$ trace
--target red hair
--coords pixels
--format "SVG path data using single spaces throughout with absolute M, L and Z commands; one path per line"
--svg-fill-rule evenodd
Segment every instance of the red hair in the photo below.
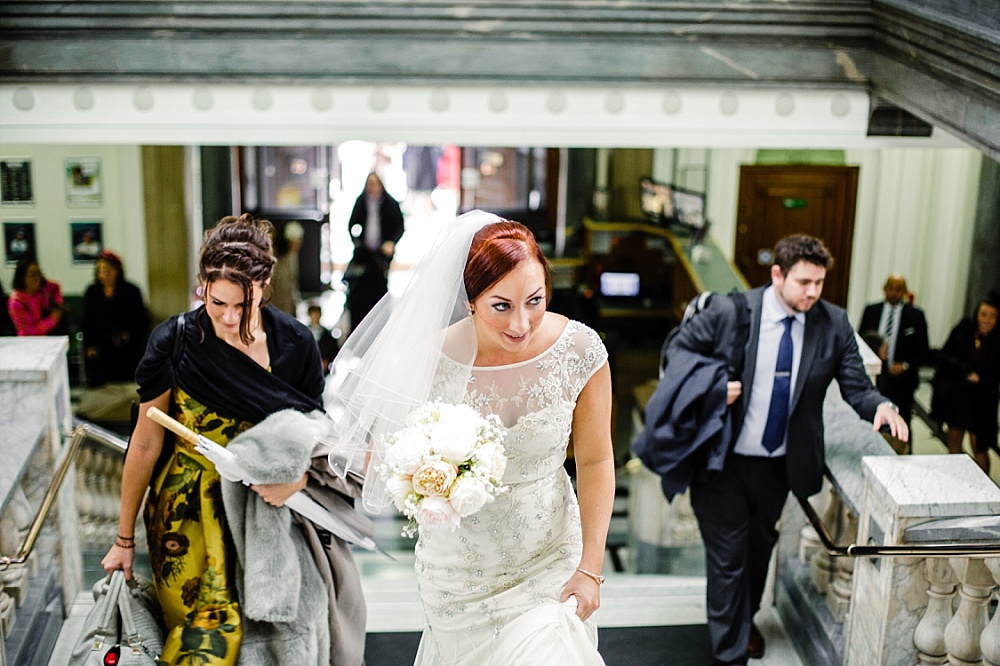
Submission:
M 549 265 L 530 230 L 521 223 L 509 221 L 503 221 L 486 225 L 480 229 L 473 238 L 464 272 L 464 281 L 467 298 L 471 304 L 484 292 L 502 279 L 524 261 L 535 260 L 542 266 L 545 275 L 546 301 L 550 297 L 551 285 Z

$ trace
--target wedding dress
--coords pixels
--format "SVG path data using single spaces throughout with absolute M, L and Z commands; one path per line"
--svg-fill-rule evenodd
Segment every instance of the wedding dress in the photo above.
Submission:
M 581 561 L 582 541 L 579 506 L 564 464 L 576 400 L 590 377 L 607 361 L 607 351 L 595 331 L 571 320 L 551 348 L 531 360 L 499 367 L 474 367 L 466 387 L 467 367 L 443 361 L 434 384 L 434 395 L 447 401 L 457 396 L 484 415 L 497 414 L 505 425 L 508 463 L 503 481 L 510 489 L 477 513 L 465 518 L 455 531 L 421 529 L 416 549 L 415 571 L 427 620 L 415 662 L 416 666 L 602 666 L 604 662 L 597 651 L 597 629 L 593 615 L 584 623 L 575 615 L 575 596 L 560 604 L 559 595 Z

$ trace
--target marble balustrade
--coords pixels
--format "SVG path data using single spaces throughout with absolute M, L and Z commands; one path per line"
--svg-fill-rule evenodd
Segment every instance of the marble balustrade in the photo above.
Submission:
M 29 527 L 37 514 L 54 472 L 66 455 L 72 422 L 67 361 L 68 339 L 56 337 L 0 338 L 0 556 L 15 557 L 23 546 Z M 82 568 L 74 488 L 74 471 L 71 467 L 27 562 L 0 568 L 0 666 L 7 664 L 34 663 L 52 648 L 66 609 L 81 588 Z

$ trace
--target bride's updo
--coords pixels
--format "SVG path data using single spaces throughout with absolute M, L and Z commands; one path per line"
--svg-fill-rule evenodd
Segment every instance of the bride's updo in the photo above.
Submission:
M 252 283 L 264 283 L 271 278 L 276 260 L 272 252 L 272 242 L 273 226 L 269 221 L 256 219 L 249 214 L 245 213 L 239 217 L 231 216 L 224 217 L 211 229 L 206 231 L 199 258 L 199 279 L 205 287 L 218 280 L 227 280 L 242 287 L 245 302 L 249 302 L 252 297 Z M 240 329 L 240 338 L 246 345 L 254 340 L 250 330 L 250 308 L 245 308 L 241 314 Z
M 520 222 L 502 221 L 485 225 L 474 235 L 470 248 L 464 272 L 464 284 L 468 301 L 472 303 L 484 292 L 502 279 L 524 261 L 535 259 L 542 267 L 545 275 L 546 299 L 551 296 L 551 281 L 549 265 L 530 230 Z

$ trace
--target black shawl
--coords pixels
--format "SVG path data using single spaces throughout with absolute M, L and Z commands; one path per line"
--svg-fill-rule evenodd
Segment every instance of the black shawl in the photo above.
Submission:
M 258 423 L 274 412 L 289 408 L 304 412 L 322 408 L 324 381 L 318 348 L 314 337 L 308 328 L 290 316 L 273 308 L 262 308 L 261 313 L 270 359 L 270 371 L 260 366 L 248 356 L 216 337 L 210 320 L 203 306 L 196 310 L 172 317 L 155 328 L 136 373 L 140 401 L 148 402 L 176 385 L 220 416 Z M 177 340 L 177 317 L 184 317 L 182 340 Z

